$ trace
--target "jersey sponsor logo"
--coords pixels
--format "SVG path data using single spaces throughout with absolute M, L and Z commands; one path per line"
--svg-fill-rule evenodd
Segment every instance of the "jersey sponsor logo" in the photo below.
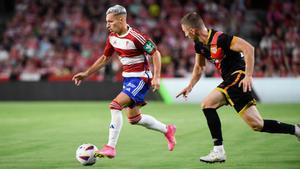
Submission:
M 155 47 L 155 46 L 152 42 L 148 40 L 144 45 L 143 47 L 146 52 L 146 53 L 151 54 Z

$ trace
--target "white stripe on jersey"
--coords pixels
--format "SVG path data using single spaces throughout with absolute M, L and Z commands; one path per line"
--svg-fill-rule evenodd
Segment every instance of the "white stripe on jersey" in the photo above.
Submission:
M 131 32 L 135 34 L 139 37 L 144 41 L 146 41 L 144 37 L 139 33 L 134 30 L 131 30 Z
M 137 30 L 133 30 L 128 24 L 129 29 L 126 33 L 120 36 L 114 33 L 111 33 L 108 38 L 108 43 L 110 48 L 111 47 L 118 53 L 120 62 L 122 63 L 123 67 L 123 74 L 122 72 L 123 77 L 139 77 L 152 78 L 152 74 L 151 71 L 145 71 L 148 69 L 149 65 L 146 57 L 143 50 L 137 48 L 142 44 L 143 46 L 147 42 L 148 38 L 149 37 L 145 36 Z M 146 66 L 142 67 L 143 63 Z M 137 46 L 137 43 L 140 45 Z
M 143 71 L 141 72 L 123 72 L 122 75 L 124 77 L 142 77 L 149 78 L 147 77 L 152 78 L 152 74 L 151 71 Z
M 146 42 L 146 41 L 143 36 L 142 36 L 136 32 L 132 30 L 131 29 L 130 34 L 136 38 L 140 43 L 144 45 Z
M 145 43 L 143 40 L 136 36 L 138 35 L 131 33 L 131 35 L 135 37 L 143 46 Z
M 129 57 L 119 57 L 120 60 L 123 65 L 130 65 L 139 63 L 143 63 L 145 61 L 145 57 L 142 55 L 137 55 L 139 56 Z
M 119 38 L 115 36 L 111 36 L 109 39 L 110 44 L 115 48 L 127 50 L 133 49 L 137 49 L 133 41 L 129 39 Z

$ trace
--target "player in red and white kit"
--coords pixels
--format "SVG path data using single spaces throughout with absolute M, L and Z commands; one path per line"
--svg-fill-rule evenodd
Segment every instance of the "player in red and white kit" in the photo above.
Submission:
M 146 104 L 144 100 L 145 94 L 152 85 L 153 91 L 158 90 L 160 86 L 161 59 L 160 54 L 155 45 L 150 38 L 137 30 L 132 28 L 127 24 L 126 19 L 127 14 L 125 8 L 119 5 L 114 6 L 109 8 L 106 13 L 106 26 L 110 33 L 107 39 L 103 55 L 90 67 L 86 71 L 76 74 L 73 78 L 76 85 L 80 85 L 81 81 L 104 66 L 115 51 L 118 55 L 123 67 L 123 91 L 111 102 L 109 106 L 111 113 L 111 123 L 109 127 L 109 139 L 107 144 L 102 149 L 95 152 L 95 156 L 100 157 L 105 157 L 114 158 L 116 154 L 116 145 L 123 124 L 122 117 L 122 109 L 126 107 L 129 123 L 143 126 L 152 130 L 158 131 L 164 134 L 167 140 L 169 150 L 172 151 L 176 143 L 175 136 L 176 129 L 175 125 L 166 125 L 149 115 L 142 114 L 140 108 L 142 106 Z M 149 63 L 146 56 L 152 56 L 154 69 L 153 75 L 149 68 Z

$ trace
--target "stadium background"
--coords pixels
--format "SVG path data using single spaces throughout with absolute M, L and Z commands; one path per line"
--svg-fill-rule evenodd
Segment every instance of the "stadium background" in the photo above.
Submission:
M 74 159 L 74 151 L 79 144 L 90 142 L 100 147 L 106 142 L 108 124 L 110 117 L 107 107 L 108 101 L 118 93 L 121 87 L 121 77 L 120 62 L 115 58 L 103 69 L 91 77 L 79 88 L 73 85 L 71 78 L 74 73 L 84 70 L 95 61 L 102 51 L 107 35 L 105 27 L 105 11 L 110 5 L 119 4 L 125 6 L 128 12 L 128 23 L 151 36 L 162 54 L 162 80 L 170 80 L 183 81 L 191 76 L 194 54 L 193 43 L 185 38 L 180 27 L 180 18 L 189 11 L 196 11 L 200 13 L 208 27 L 239 36 L 251 42 L 255 47 L 255 77 L 270 80 L 275 79 L 284 82 L 288 79 L 299 84 L 300 66 L 300 38 L 299 34 L 300 14 L 300 0 L 190 0 L 186 1 L 156 0 L 71 0 L 1 0 L 0 5 L 0 101 L 0 168 L 6 169 L 15 168 L 81 168 Z M 164 140 L 159 135 L 125 124 L 120 140 L 118 157 L 112 161 L 106 159 L 99 161 L 94 168 L 164 168 L 246 168 L 277 168 L 298 169 L 300 165 L 299 143 L 287 136 L 276 136 L 251 132 L 245 124 L 237 117 L 229 107 L 222 108 L 219 113 L 222 119 L 229 160 L 223 165 L 211 166 L 199 163 L 197 158 L 210 150 L 209 135 L 205 120 L 198 104 L 166 104 L 160 101 L 165 98 L 158 93 L 150 93 L 148 97 L 151 103 L 142 110 L 168 123 L 175 123 L 179 129 L 177 139 L 179 143 L 176 151 L 171 154 L 163 149 L 165 145 Z M 300 123 L 300 105 L 298 101 L 291 103 L 262 104 L 258 105 L 264 117 L 273 118 L 292 123 Z M 203 79 L 218 79 L 219 75 L 212 64 L 208 65 Z M 276 90 L 289 90 L 299 93 L 299 85 L 288 85 Z M 284 102 L 288 96 L 277 95 L 275 90 L 275 97 Z M 53 100 L 50 102 L 35 102 L 38 100 Z M 199 89 L 208 90 L 200 85 Z M 70 102 L 70 100 L 80 100 L 77 102 Z

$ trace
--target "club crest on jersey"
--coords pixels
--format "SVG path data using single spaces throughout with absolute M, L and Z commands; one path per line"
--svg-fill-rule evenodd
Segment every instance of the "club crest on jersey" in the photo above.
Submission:
M 217 47 L 211 47 L 211 52 L 215 54 L 217 53 Z
M 213 45 L 212 45 L 210 49 L 211 55 L 212 58 L 215 59 L 219 59 L 219 60 L 223 59 L 224 55 L 222 49 L 223 48 L 217 48 L 217 46 Z

